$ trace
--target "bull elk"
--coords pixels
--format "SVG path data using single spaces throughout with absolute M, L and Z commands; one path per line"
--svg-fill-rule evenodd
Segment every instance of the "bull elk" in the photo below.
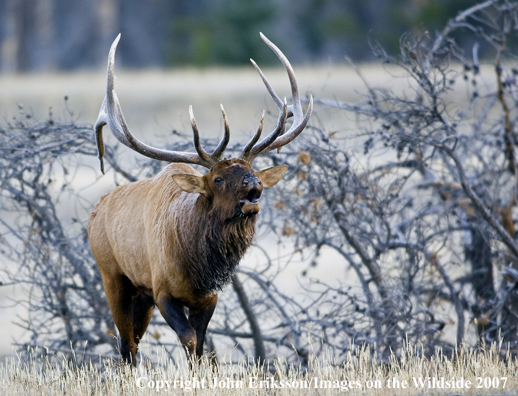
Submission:
M 190 357 L 201 357 L 206 330 L 217 303 L 217 294 L 231 279 L 239 262 L 253 241 L 262 190 L 275 185 L 287 171 L 287 164 L 259 171 L 252 169 L 252 162 L 260 154 L 281 148 L 299 135 L 306 126 L 312 111 L 312 97 L 305 116 L 302 109 L 296 77 L 288 60 L 276 46 L 261 34 L 261 38 L 274 52 L 286 68 L 291 86 L 292 104 L 288 106 L 286 101 L 279 98 L 256 63 L 252 62 L 280 111 L 276 127 L 269 135 L 260 140 L 264 117 L 264 112 L 256 133 L 245 146 L 237 158 L 222 159 L 222 155 L 229 141 L 230 133 L 223 106 L 224 136 L 211 154 L 201 148 L 198 129 L 190 106 L 189 111 L 196 153 L 171 151 L 154 148 L 140 141 L 130 132 L 114 89 L 114 57 L 120 34 L 113 43 L 108 56 L 107 90 L 95 127 L 96 138 L 102 173 L 104 150 L 102 130 L 107 123 L 119 142 L 144 156 L 171 163 L 155 177 L 121 186 L 101 198 L 88 221 L 88 236 L 92 252 L 96 260 L 114 321 L 120 333 L 122 359 L 135 365 L 138 345 L 149 324 L 155 304 L 168 324 L 175 331 Z M 200 165 L 210 170 L 204 176 L 188 164 Z M 286 120 L 292 116 L 293 123 L 285 134 Z

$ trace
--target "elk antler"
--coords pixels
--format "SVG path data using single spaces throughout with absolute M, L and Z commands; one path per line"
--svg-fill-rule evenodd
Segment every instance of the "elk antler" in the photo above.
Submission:
M 96 139 L 101 166 L 101 170 L 104 174 L 104 165 L 103 161 L 104 151 L 104 146 L 102 132 L 104 125 L 108 124 L 112 132 L 118 141 L 135 151 L 145 156 L 156 159 L 171 162 L 180 162 L 201 165 L 209 169 L 220 160 L 221 155 L 228 144 L 230 135 L 227 119 L 223 106 L 221 106 L 224 121 L 225 131 L 224 136 L 212 154 L 208 154 L 200 145 L 199 136 L 195 121 L 192 112 L 192 108 L 189 109 L 194 136 L 194 143 L 197 153 L 184 152 L 164 150 L 152 147 L 138 140 L 131 132 L 126 122 L 118 99 L 114 89 L 114 60 L 116 48 L 120 38 L 120 33 L 111 46 L 108 59 L 108 64 L 107 87 L 106 96 L 101 107 L 95 126 Z
M 263 118 L 257 132 L 247 144 L 241 153 L 239 157 L 251 163 L 259 154 L 268 152 L 275 149 L 279 149 L 293 140 L 301 133 L 308 123 L 313 107 L 313 99 L 310 95 L 309 105 L 306 113 L 304 116 L 300 100 L 297 81 L 292 67 L 290 63 L 283 53 L 269 40 L 261 33 L 260 34 L 262 39 L 278 57 L 286 69 L 290 81 L 292 97 L 292 105 L 288 106 L 285 98 L 284 103 L 275 92 L 270 84 L 257 64 L 251 59 L 252 63 L 260 75 L 268 91 L 280 110 L 276 128 L 266 137 L 258 143 L 262 130 Z M 293 115 L 293 123 L 288 132 L 284 134 L 286 120 Z
M 210 169 L 220 158 L 229 141 L 230 133 L 226 115 L 222 105 L 221 108 L 224 122 L 225 134 L 212 154 L 207 153 L 201 146 L 198 130 L 191 106 L 188 108 L 194 137 L 194 145 L 197 153 L 182 152 L 158 149 L 145 144 L 137 139 L 131 132 L 127 124 L 114 88 L 114 59 L 117 46 L 120 39 L 120 33 L 111 46 L 108 59 L 107 86 L 106 94 L 95 125 L 96 139 L 101 166 L 101 170 L 104 175 L 104 147 L 102 130 L 107 123 L 117 140 L 131 149 L 147 157 L 170 162 L 180 162 L 200 165 Z M 288 106 L 286 100 L 282 101 L 274 91 L 261 70 L 253 60 L 251 61 L 259 73 L 268 91 L 279 108 L 280 112 L 276 128 L 266 137 L 258 142 L 261 135 L 264 118 L 264 112 L 258 129 L 256 133 L 245 146 L 239 157 L 245 160 L 251 164 L 258 155 L 275 149 L 279 149 L 290 142 L 300 134 L 307 124 L 313 108 L 313 99 L 311 95 L 307 113 L 304 116 L 300 100 L 296 78 L 290 63 L 281 51 L 261 33 L 261 38 L 268 45 L 281 61 L 286 69 L 290 80 L 292 96 L 292 105 Z M 284 134 L 286 120 L 293 115 L 293 123 L 288 132 Z

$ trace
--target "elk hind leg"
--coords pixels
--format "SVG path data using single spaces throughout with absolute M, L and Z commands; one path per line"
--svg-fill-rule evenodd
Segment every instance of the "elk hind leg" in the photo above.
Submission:
M 150 296 L 141 292 L 133 297 L 133 328 L 134 342 L 137 348 L 148 326 L 151 319 L 155 303 L 153 297 Z
M 123 360 L 136 366 L 136 345 L 134 341 L 133 300 L 137 290 L 126 276 L 122 275 L 117 276 L 102 276 L 105 290 L 115 324 L 119 332 L 121 340 L 121 345 L 120 352 Z

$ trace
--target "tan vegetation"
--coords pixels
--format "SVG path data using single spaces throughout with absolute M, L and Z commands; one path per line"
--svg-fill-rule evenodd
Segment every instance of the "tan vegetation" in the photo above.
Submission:
M 229 352 L 218 364 L 212 365 L 205 359 L 199 368 L 189 371 L 185 361 L 174 361 L 164 352 L 158 349 L 151 352 L 157 355 L 157 364 L 145 362 L 136 369 L 108 358 L 104 359 L 101 365 L 88 364 L 88 359 L 78 352 L 73 361 L 68 361 L 59 354 L 37 357 L 41 351 L 33 351 L 9 359 L 0 366 L 0 394 L 13 395 L 128 395 L 169 394 L 173 393 L 205 395 L 222 394 L 237 395 L 245 394 L 260 395 L 303 395 L 312 394 L 325 395 L 348 394 L 381 395 L 413 395 L 417 394 L 452 395 L 490 394 L 511 395 L 518 386 L 518 359 L 510 357 L 510 352 L 501 350 L 497 343 L 486 348 L 474 349 L 463 346 L 456 350 L 453 356 L 447 357 L 438 352 L 431 358 L 424 357 L 424 351 L 417 346 L 407 345 L 398 359 L 392 354 L 389 365 L 376 364 L 376 356 L 369 349 L 353 346 L 341 365 L 326 356 L 311 360 L 308 368 L 303 370 L 296 364 L 288 364 L 281 358 L 275 360 L 270 366 L 258 367 L 245 362 L 233 363 Z M 143 349 L 154 349 L 148 343 Z M 218 356 L 225 356 L 222 352 L 218 350 Z

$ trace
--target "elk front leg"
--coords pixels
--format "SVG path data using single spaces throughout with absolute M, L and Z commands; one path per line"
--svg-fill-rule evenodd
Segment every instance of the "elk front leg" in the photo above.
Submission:
M 203 309 L 199 310 L 190 310 L 189 315 L 189 321 L 192 326 L 196 332 L 197 343 L 196 348 L 196 355 L 199 360 L 203 354 L 203 348 L 205 337 L 206 331 L 209 323 L 212 317 L 217 304 L 217 295 L 215 295 L 208 306 Z
M 168 324 L 177 334 L 182 344 L 186 349 L 189 356 L 194 357 L 197 345 L 196 336 L 196 332 L 189 322 L 185 314 L 185 308 L 183 303 L 179 300 L 169 295 L 165 297 L 160 296 L 157 300 L 157 305 L 162 315 Z

